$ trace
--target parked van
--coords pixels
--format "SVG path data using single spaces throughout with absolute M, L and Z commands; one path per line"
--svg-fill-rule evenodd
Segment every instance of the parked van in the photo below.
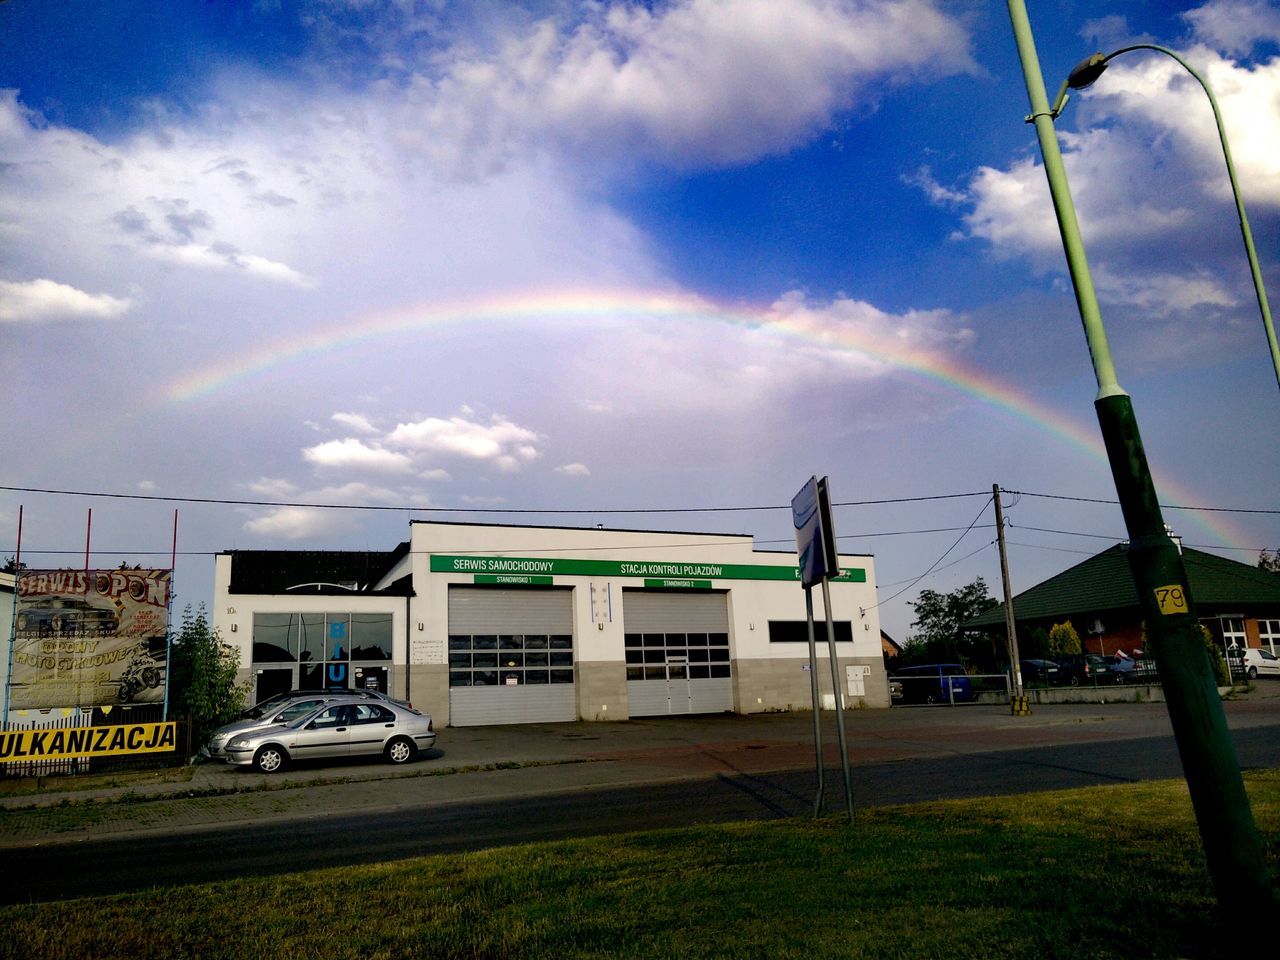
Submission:
M 893 678 L 902 682 L 903 702 L 932 704 L 939 703 L 960 703 L 974 701 L 974 696 L 971 684 L 964 667 L 959 664 L 924 664 L 902 668 L 895 673 Z

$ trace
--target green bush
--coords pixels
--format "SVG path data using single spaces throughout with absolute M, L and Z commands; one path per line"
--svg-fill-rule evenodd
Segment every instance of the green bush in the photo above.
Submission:
M 1231 685 L 1231 680 L 1227 664 L 1222 653 L 1209 630 L 1202 623 L 1199 628 L 1201 632 L 1206 650 L 1217 686 L 1221 687 Z

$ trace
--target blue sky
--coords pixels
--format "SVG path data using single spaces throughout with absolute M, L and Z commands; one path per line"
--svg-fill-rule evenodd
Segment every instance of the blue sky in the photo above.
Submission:
M 840 507 L 836 520 L 844 549 L 876 556 L 884 629 L 904 637 L 918 589 L 950 590 L 979 576 L 1000 590 L 988 491 L 1007 488 L 1014 590 L 1024 589 L 1125 536 L 1110 477 L 1096 453 L 1092 376 L 1050 209 L 1005 6 L 976 0 L 469 4 L 320 0 L 309 2 L 0 3 L 0 368 L 9 420 L 0 472 L 0 494 L 0 543 L 15 544 L 22 506 L 24 559 L 39 566 L 81 562 L 90 507 L 96 563 L 167 561 L 175 503 L 34 493 L 43 488 L 176 498 L 450 508 L 444 519 L 497 519 L 479 509 L 547 510 L 506 520 L 755 534 L 762 547 L 788 546 L 786 511 L 714 509 L 783 505 L 811 473 L 830 475 L 836 502 L 930 499 Z M 1132 393 L 1164 503 L 1267 512 L 1168 511 L 1185 541 L 1248 562 L 1279 543 L 1277 391 L 1207 102 L 1171 60 L 1135 52 L 1117 60 L 1093 89 L 1074 95 L 1057 124 L 1122 384 Z M 1254 0 L 1197 3 L 1029 1 L 1049 93 L 1085 54 L 1140 41 L 1172 46 L 1205 71 L 1220 97 L 1269 289 L 1280 290 L 1280 10 Z M 229 548 L 388 548 L 406 536 L 409 512 L 180 503 L 178 603 L 211 595 L 212 552 Z M 646 508 L 707 513 L 622 514 Z

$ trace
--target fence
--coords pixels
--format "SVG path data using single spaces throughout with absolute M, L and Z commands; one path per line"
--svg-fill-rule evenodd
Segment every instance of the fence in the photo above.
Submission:
M 72 775 L 167 767 L 184 764 L 189 754 L 187 724 L 179 720 L 176 727 L 175 749 L 169 752 L 128 755 L 61 757 L 56 759 L 23 760 L 0 763 L 0 779 L 25 778 L 58 775 Z M 41 711 L 15 711 L 0 727 L 3 731 L 60 730 L 162 722 L 164 715 L 163 704 L 142 704 L 112 707 L 108 711 L 101 708 L 66 708 Z

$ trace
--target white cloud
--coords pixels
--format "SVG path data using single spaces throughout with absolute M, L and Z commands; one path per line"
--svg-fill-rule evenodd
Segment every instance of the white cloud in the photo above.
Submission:
M 492 171 L 533 144 L 555 144 L 574 153 L 630 161 L 638 155 L 678 167 L 735 164 L 787 150 L 806 141 L 854 102 L 873 104 L 889 84 L 912 76 L 939 77 L 973 69 L 966 31 L 929 0 L 788 0 L 688 0 L 657 8 L 618 4 L 589 8 L 584 20 L 568 26 L 547 18 L 488 53 L 450 55 L 441 77 L 419 77 L 413 91 L 425 119 L 424 146 L 457 172 Z
M 262 477 L 245 485 L 248 490 L 258 496 L 271 499 L 291 499 L 295 498 L 299 488 L 291 481 L 281 478 Z
M 429 458 L 450 457 L 487 461 L 506 471 L 515 470 L 541 457 L 537 444 L 542 438 L 534 431 L 520 426 L 499 415 L 494 415 L 487 424 L 458 417 L 444 419 L 431 417 L 416 422 L 399 424 L 385 439 L 388 444 Z
M 571 463 L 557 467 L 556 472 L 565 476 L 582 477 L 590 476 L 591 472 L 585 464 L 579 463 Z
M 854 298 L 819 299 L 794 290 L 781 295 L 770 305 L 735 322 L 669 322 L 660 318 L 593 331 L 599 342 L 582 337 L 564 379 L 571 381 L 578 396 L 610 397 L 610 419 L 622 425 L 638 421 L 665 433 L 693 430 L 701 434 L 730 424 L 759 426 L 811 404 L 814 392 L 839 390 L 844 397 L 850 385 L 874 393 L 901 366 L 926 366 L 966 353 L 975 338 L 964 317 L 947 310 L 909 310 L 894 314 Z M 583 419 L 579 429 L 594 430 L 595 407 L 581 404 Z M 706 316 L 717 316 L 717 308 L 708 304 Z M 608 358 L 626 357 L 624 365 Z
M 248 532 L 265 537 L 289 540 L 329 540 L 361 529 L 362 523 L 358 511 L 300 506 L 286 506 L 273 509 L 246 522 L 243 528 Z M 294 495 L 299 501 L 321 504 L 380 504 L 395 505 L 408 502 L 412 499 L 419 505 L 424 505 L 421 497 L 412 498 L 404 492 L 358 482 L 352 482 L 340 485 L 323 487 Z
M 380 432 L 364 414 L 338 412 L 331 415 L 331 420 L 341 425 L 365 434 L 374 434 Z
M 1199 187 L 1210 197 L 1229 202 L 1231 195 L 1220 142 L 1209 101 L 1201 87 L 1177 62 L 1167 56 L 1141 51 L 1112 61 L 1103 79 L 1080 95 L 1086 121 L 1093 124 L 1114 123 L 1114 138 L 1134 140 L 1166 163 L 1172 158 L 1186 162 Z M 1280 56 L 1252 65 L 1237 64 L 1205 46 L 1197 46 L 1181 53 L 1205 78 L 1218 100 L 1238 176 L 1248 201 L 1280 206 L 1280 96 Z M 1120 175 L 1123 171 L 1115 168 L 1110 173 Z
M 1141 50 L 1113 61 L 1103 78 L 1072 100 L 1058 127 L 1076 209 L 1099 295 L 1106 302 L 1135 306 L 1151 319 L 1174 318 L 1211 307 L 1217 312 L 1252 310 L 1253 300 L 1221 146 L 1209 103 L 1201 87 L 1173 59 Z M 1253 218 L 1270 216 L 1280 203 L 1280 57 L 1258 64 L 1236 64 L 1201 44 L 1184 54 L 1205 75 L 1220 103 L 1241 187 Z M 1039 271 L 1062 271 L 1065 264 L 1043 167 L 1036 159 L 1022 158 L 1004 168 L 982 167 L 969 181 L 965 235 L 987 241 L 998 257 L 1026 257 Z M 1274 257 L 1274 251 L 1259 249 L 1264 261 Z M 1069 130 L 1072 121 L 1081 124 L 1081 133 Z
M 412 460 L 406 455 L 366 444 L 358 439 L 348 438 L 326 442 L 304 450 L 303 454 L 306 461 L 322 468 L 335 469 L 360 469 L 381 472 L 409 472 L 412 468 Z
M 1196 35 L 1206 43 L 1229 55 L 1246 55 L 1259 43 L 1265 41 L 1280 41 L 1280 9 L 1267 0 L 1217 0 L 1181 14 L 1192 26 Z
M 249 277 L 306 288 L 316 286 L 315 281 L 285 264 L 252 254 L 246 254 L 228 245 L 206 246 L 198 244 L 160 245 L 143 246 L 143 253 L 154 258 L 200 269 L 239 271 Z
M 1091 271 L 1099 291 L 1111 301 L 1141 308 L 1147 315 L 1166 316 L 1207 307 L 1230 308 L 1240 301 L 1224 288 L 1217 278 L 1204 273 L 1189 276 L 1171 273 L 1152 272 L 1133 275 L 1114 275 L 1104 263 Z
M 968 194 L 964 192 L 945 187 L 936 180 L 929 166 L 920 166 L 914 173 L 902 177 L 903 182 L 921 189 L 929 198 L 933 202 L 940 205 L 953 205 L 963 203 L 968 200 Z
M 245 531 L 267 538 L 295 541 L 304 539 L 323 540 L 351 532 L 359 528 L 358 522 L 351 514 L 340 511 L 298 507 L 283 507 L 244 523 Z
M 111 319 L 121 316 L 131 308 L 132 302 L 126 298 L 119 298 L 106 294 L 90 294 L 69 285 L 42 278 L 28 281 L 0 281 L 0 322 L 37 323 L 83 319 L 96 320 Z
M 49 122 L 19 104 L 15 90 L 0 90 L 0 148 L 6 160 L 6 189 L 0 193 L 0 236 L 34 272 L 45 272 L 53 264 L 72 264 L 88 275 L 139 274 L 136 259 L 143 256 L 169 269 L 229 272 L 254 280 L 305 288 L 315 281 L 284 260 L 297 246 L 298 213 L 255 203 L 243 186 L 215 162 L 228 148 L 244 151 L 248 163 L 265 176 L 298 187 L 310 184 L 306 197 L 314 202 L 319 168 L 307 170 L 307 158 L 294 156 L 291 163 L 279 154 L 290 147 L 269 137 L 251 123 L 201 127 L 199 119 L 145 127 L 111 143 Z M 270 122 L 259 116 L 256 124 L 270 126 Z M 286 142 L 288 130 L 277 128 Z

